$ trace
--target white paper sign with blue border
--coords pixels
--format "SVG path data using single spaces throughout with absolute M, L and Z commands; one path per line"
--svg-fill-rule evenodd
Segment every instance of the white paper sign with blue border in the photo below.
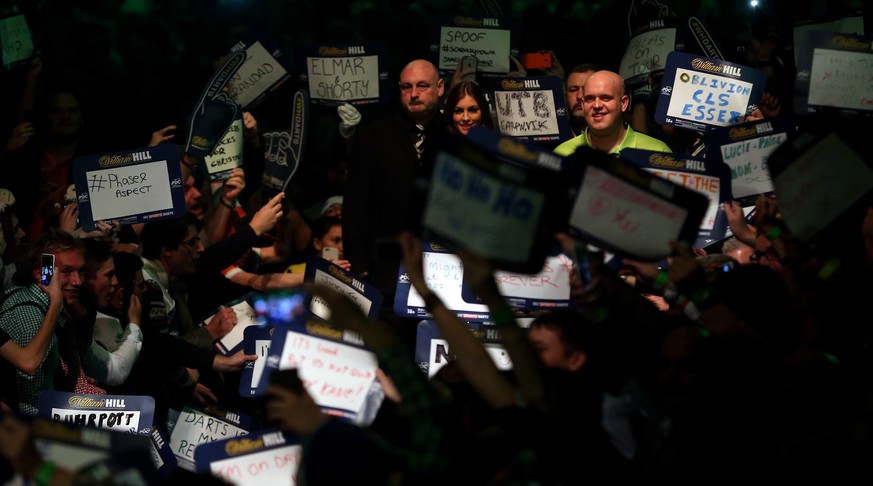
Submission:
M 713 128 L 724 127 L 741 123 L 749 113 L 755 110 L 762 97 L 767 79 L 766 74 L 757 69 L 716 59 L 675 51 L 668 55 L 660 94 L 654 116 L 658 123 L 691 130 L 704 131 Z
M 202 321 L 207 324 L 221 309 L 228 308 L 233 309 L 236 317 L 236 322 L 230 331 L 222 337 L 214 341 L 215 348 L 223 355 L 231 355 L 243 349 L 244 332 L 248 327 L 255 326 L 263 323 L 263 320 L 259 320 L 255 310 L 251 304 L 247 299 L 245 295 L 243 298 L 237 299 L 222 306 Z
M 669 53 L 675 50 L 677 32 L 676 21 L 672 18 L 662 18 L 650 21 L 636 30 L 626 46 L 619 69 L 619 75 L 625 80 L 626 86 L 631 89 L 636 86 L 646 84 L 650 74 L 661 72 L 665 69 L 666 61 Z
M 695 247 L 704 247 L 723 238 L 727 228 L 727 221 L 720 204 L 731 199 L 730 184 L 731 180 L 729 167 L 720 161 L 703 159 L 681 154 L 657 152 L 638 149 L 626 149 L 621 152 L 621 158 L 647 171 L 657 175 L 671 182 L 696 192 L 705 196 L 708 202 L 707 209 L 701 222 L 695 243 Z
M 170 436 L 170 447 L 176 456 L 179 467 L 189 471 L 196 471 L 194 456 L 196 448 L 200 445 L 224 439 L 247 435 L 252 427 L 251 417 L 241 413 L 210 407 L 208 411 L 199 410 L 185 405 L 176 421 Z
M 372 318 L 377 318 L 382 300 L 382 295 L 377 288 L 356 274 L 349 272 L 325 259 L 315 255 L 307 260 L 304 278 L 305 282 L 325 285 L 344 295 L 356 303 L 363 313 Z M 313 314 L 325 320 L 329 320 L 331 315 L 330 310 L 325 301 L 317 296 L 313 296 L 310 301 L 310 309 Z
M 249 326 L 244 331 L 243 347 L 245 354 L 258 356 L 257 360 L 247 363 L 241 371 L 241 375 L 239 387 L 239 394 L 243 397 L 252 397 L 257 396 L 260 380 L 263 375 L 269 355 L 272 340 L 276 327 L 270 326 Z
M 785 141 L 794 130 L 789 120 L 782 117 L 775 117 L 715 130 L 708 132 L 708 149 L 707 160 L 721 160 L 731 169 L 731 182 L 730 186 L 732 197 L 742 206 L 753 205 L 758 195 L 772 193 L 774 189 L 767 162 L 771 153 Z
M 873 117 L 873 83 L 870 76 L 873 71 L 873 37 L 827 32 L 814 31 L 808 32 L 800 44 L 800 50 L 797 55 L 798 59 L 794 103 L 795 111 L 800 114 L 816 113 L 823 110 L 835 111 L 845 116 Z
M 421 234 L 423 239 L 439 243 L 453 250 L 471 250 L 486 259 L 497 268 L 514 272 L 535 273 L 541 269 L 554 244 L 554 233 L 567 209 L 566 180 L 559 172 L 562 159 L 552 153 L 547 154 L 495 131 L 480 127 L 473 127 L 467 137 L 457 137 L 453 142 L 444 144 L 437 153 L 430 178 L 418 181 L 417 203 L 421 205 Z
M 562 80 L 554 76 L 544 76 L 540 77 L 525 77 L 497 78 L 491 81 L 495 105 L 495 109 L 493 113 L 498 130 L 504 135 L 521 140 L 538 143 L 553 143 L 572 138 L 568 113 Z
M 286 434 L 274 428 L 256 431 L 243 437 L 225 439 L 203 444 L 196 448 L 194 456 L 197 474 L 203 475 L 208 474 L 236 486 L 292 486 L 297 484 L 296 478 L 302 454 L 302 448 L 299 437 Z
M 218 143 L 211 154 L 205 156 L 204 161 L 201 165 L 208 181 L 220 181 L 229 179 L 234 168 L 243 166 L 244 127 L 241 112 L 237 117 L 231 124 L 226 133 Z
M 527 316 L 534 312 L 570 307 L 570 281 L 574 271 L 572 258 L 562 253 L 558 253 L 547 257 L 542 270 L 535 274 L 524 274 L 497 270 L 493 273 L 498 289 L 510 307 L 521 311 L 522 315 Z M 462 298 L 469 303 L 479 304 L 480 301 L 465 279 L 462 288 Z
M 463 297 L 463 265 L 459 257 L 441 245 L 435 242 L 423 241 L 423 268 L 426 286 L 441 299 L 446 307 L 457 314 L 462 320 L 473 321 L 483 321 L 489 319 L 489 308 L 482 304 L 468 302 Z M 428 319 L 432 317 L 428 311 L 422 298 L 412 285 L 406 273 L 406 267 L 402 262 L 399 268 L 398 281 L 395 294 L 394 311 L 398 316 L 410 318 Z
M 344 102 L 356 105 L 377 103 L 389 93 L 393 92 L 389 87 L 389 74 L 384 66 L 387 53 L 384 44 L 376 42 L 351 45 L 343 44 L 304 46 L 301 50 L 302 62 L 305 66 L 305 72 L 300 75 L 301 81 L 308 88 L 309 96 L 313 104 L 329 106 L 337 106 Z
M 449 344 L 442 337 L 436 324 L 430 320 L 422 320 L 417 326 L 415 352 L 415 359 L 422 371 L 426 371 L 429 378 L 433 377 L 440 369 L 453 359 Z M 467 325 L 470 331 L 482 344 L 497 367 L 501 370 L 507 371 L 512 369 L 512 363 L 507 352 L 503 346 L 500 334 L 496 327 L 468 321 Z
M 799 132 L 772 154 L 770 168 L 776 193 L 779 199 L 779 210 L 788 229 L 802 241 L 807 242 L 812 240 L 854 205 L 865 200 L 873 191 L 873 167 L 851 146 L 856 140 L 847 141 L 834 132 L 823 133 Z
M 38 415 L 50 419 L 75 425 L 119 431 L 135 434 L 149 434 L 153 423 L 155 400 L 150 396 L 118 395 L 91 395 L 49 390 L 40 392 Z
M 253 38 L 241 40 L 232 47 L 230 51 L 244 50 L 246 54 L 245 60 L 239 68 L 230 78 L 227 84 L 231 97 L 245 111 L 259 104 L 264 98 L 277 89 L 290 78 L 290 74 L 280 60 L 282 53 L 278 48 L 272 47 L 272 43 L 264 38 Z
M 2 62 L 7 71 L 10 71 L 17 66 L 25 63 L 33 57 L 34 47 L 30 30 L 27 23 L 25 15 L 14 15 L 0 19 L 0 49 L 2 49 Z
M 582 179 L 573 184 L 578 188 L 567 224 L 567 233 L 612 253 L 646 261 L 653 261 L 667 257 L 673 252 L 669 241 L 676 240 L 693 246 L 709 203 L 706 196 L 647 171 L 626 160 L 614 158 L 588 147 L 580 147 L 568 160 L 576 163 L 582 173 L 575 176 Z
M 257 396 L 262 396 L 269 382 L 270 376 L 274 370 L 296 368 L 308 392 L 325 413 L 353 421 L 365 411 L 369 394 L 376 380 L 377 359 L 374 353 L 362 347 L 359 337 L 313 320 L 303 325 L 293 323 L 276 329 L 270 348 L 270 354 L 260 380 Z
M 475 56 L 477 60 L 477 68 L 480 73 L 489 74 L 506 74 L 511 70 L 509 54 L 517 55 L 517 49 L 513 49 L 515 41 L 513 33 L 518 30 L 518 24 L 514 19 L 506 17 L 484 17 L 452 16 L 445 14 L 433 16 L 432 29 L 436 41 L 430 48 L 435 52 L 436 64 L 441 75 L 451 75 L 464 56 Z
M 177 217 L 187 213 L 178 153 L 174 145 L 165 145 L 80 157 L 73 160 L 72 165 L 81 223 L 85 230 L 90 231 L 96 229 L 95 222 L 115 220 L 122 224 L 142 223 L 152 220 Z

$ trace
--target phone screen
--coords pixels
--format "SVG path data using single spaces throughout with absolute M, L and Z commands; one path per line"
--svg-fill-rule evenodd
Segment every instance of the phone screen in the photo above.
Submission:
M 467 71 L 471 70 L 473 71 L 477 71 L 478 59 L 474 56 L 464 56 L 462 59 L 462 70 Z M 476 77 L 476 73 L 474 72 L 463 76 L 463 81 L 475 81 Z
M 335 261 L 339 259 L 339 252 L 338 248 L 330 247 L 324 247 L 321 254 L 322 258 L 330 260 Z
M 42 254 L 41 259 L 41 283 L 44 285 L 49 285 L 54 272 L 55 258 L 53 254 Z

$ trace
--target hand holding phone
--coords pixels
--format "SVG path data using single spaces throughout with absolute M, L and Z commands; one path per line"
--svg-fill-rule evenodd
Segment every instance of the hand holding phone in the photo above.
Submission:
M 477 70 L 478 70 L 478 59 L 474 56 L 464 56 L 461 61 L 461 72 L 463 73 L 462 80 L 464 81 L 475 82 Z
M 55 261 L 55 256 L 52 254 L 47 254 L 45 253 L 41 255 L 41 266 L 40 281 L 42 285 L 47 286 L 50 284 L 52 278 L 54 273 Z

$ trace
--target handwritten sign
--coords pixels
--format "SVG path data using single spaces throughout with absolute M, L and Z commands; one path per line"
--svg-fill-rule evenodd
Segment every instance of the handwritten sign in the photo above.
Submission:
M 540 270 L 554 243 L 552 228 L 560 224 L 567 207 L 566 183 L 559 174 L 562 159 L 551 152 L 546 153 L 480 126 L 474 126 L 466 137 L 457 137 L 441 146 L 428 180 L 418 186 L 415 203 L 421 207 L 422 235 L 424 239 L 437 242 L 453 250 L 471 250 L 486 259 L 497 268 L 511 272 L 535 273 Z
M 446 307 L 456 313 L 459 318 L 466 320 L 483 321 L 489 319 L 489 311 L 487 306 L 478 303 L 465 300 L 462 294 L 463 286 L 463 264 L 458 256 L 437 243 L 431 242 L 423 242 L 423 268 L 426 286 L 441 299 Z M 428 319 L 432 317 L 426 308 L 423 299 L 411 284 L 407 275 L 405 265 L 400 263 L 398 283 L 395 295 L 394 308 L 395 313 L 402 317 Z
M 568 230 L 570 234 L 611 252 L 651 261 L 667 257 L 671 253 L 670 240 L 686 241 L 689 245 L 694 241 L 708 204 L 706 197 L 694 191 L 673 183 L 622 160 L 605 158 L 583 146 L 573 154 L 574 158 L 587 161 L 568 223 Z
M 237 43 L 232 50 L 244 49 L 246 53 L 246 58 L 236 73 L 232 75 L 227 85 L 232 99 L 245 110 L 257 104 L 263 99 L 268 92 L 273 91 L 290 77 L 287 71 L 277 58 L 281 56 L 281 51 L 274 49 L 271 53 L 259 39 L 247 45 L 244 41 Z
M 302 453 L 302 448 L 297 438 L 285 434 L 273 427 L 253 433 L 243 437 L 225 439 L 201 445 L 195 449 L 195 461 L 198 474 L 209 474 L 224 481 L 237 486 L 285 485 L 290 486 L 297 484 L 296 479 Z
M 307 261 L 304 281 L 326 285 L 354 301 L 363 312 L 372 318 L 376 317 L 382 301 L 381 293 L 372 285 L 357 275 L 347 271 L 323 258 L 316 256 Z M 310 303 L 310 310 L 316 315 L 325 320 L 330 320 L 331 312 L 325 301 L 320 296 L 313 296 Z
M 232 329 L 224 336 L 215 341 L 215 346 L 223 355 L 233 354 L 241 349 L 244 337 L 245 329 L 251 326 L 259 324 L 255 310 L 246 300 L 242 300 L 233 304 L 229 307 L 233 309 L 237 320 Z M 211 315 L 202 321 L 207 324 L 215 314 Z
M 148 434 L 152 425 L 154 410 L 154 399 L 149 396 L 103 395 L 89 395 L 50 390 L 46 390 L 40 394 L 38 415 L 57 421 L 68 423 L 73 425 L 119 431 L 136 434 L 144 433 Z
M 496 107 L 495 114 L 499 131 L 504 135 L 535 142 L 554 142 L 571 138 L 569 119 L 561 80 L 555 77 L 530 77 L 526 78 L 503 78 L 495 85 L 494 94 Z
M 434 339 L 430 341 L 430 359 L 428 369 L 428 378 L 433 377 L 443 366 L 449 362 L 448 356 L 451 356 L 451 350 L 448 342 L 441 339 Z M 483 343 L 483 346 L 498 369 L 506 371 L 512 369 L 512 362 L 505 348 L 499 344 L 493 343 Z
M 34 48 L 30 32 L 24 15 L 16 15 L 0 19 L 0 47 L 2 47 L 2 60 L 4 65 L 7 70 L 11 70 L 16 66 L 28 60 L 33 56 Z
M 513 308 L 522 311 L 520 315 L 529 315 L 533 311 L 570 307 L 570 282 L 573 271 L 573 259 L 562 253 L 555 255 L 548 256 L 542 269 L 537 274 L 525 274 L 512 272 L 494 271 L 494 278 L 500 292 L 508 304 Z M 462 290 L 462 297 L 466 302 L 479 303 L 480 301 L 465 279 Z
M 779 209 L 787 226 L 793 234 L 804 241 L 809 241 L 858 201 L 873 190 L 873 170 L 847 143 L 831 131 L 823 137 L 814 137 L 802 134 L 773 153 L 770 168 L 773 175 L 775 190 L 779 198 Z
M 462 16 L 449 17 L 442 15 L 437 15 L 434 20 L 439 24 L 437 45 L 438 49 L 438 69 L 443 73 L 453 72 L 464 56 L 469 55 L 475 56 L 478 60 L 477 67 L 479 72 L 505 74 L 510 71 L 510 63 L 509 59 L 512 33 L 511 21 L 505 18 L 477 18 Z
M 139 149 L 74 158 L 72 165 L 82 226 L 89 231 L 95 229 L 95 221 L 117 220 L 123 225 L 178 216 L 186 212 L 183 183 L 181 177 L 178 154 L 175 147 L 170 144 Z
M 726 218 L 721 210 L 721 203 L 731 199 L 729 166 L 717 161 L 710 161 L 690 156 L 636 149 L 622 150 L 621 158 L 669 181 L 698 193 L 706 197 L 708 204 L 699 228 L 695 246 L 702 247 L 722 238 L 727 226 Z
M 810 32 L 821 31 L 835 33 L 839 33 L 859 35 L 865 35 L 863 11 L 860 10 L 853 13 L 849 13 L 843 16 L 823 17 L 811 18 L 800 20 L 795 20 L 793 27 L 793 37 L 794 44 L 793 48 L 795 65 L 800 65 L 800 55 L 805 52 L 807 42 L 806 37 Z
M 741 123 L 746 115 L 755 109 L 763 94 L 763 90 L 766 84 L 766 75 L 759 70 L 715 59 L 705 58 L 681 52 L 675 51 L 668 55 L 665 73 L 655 115 L 655 120 L 662 124 L 668 124 L 683 128 L 703 131 L 716 127 L 724 127 Z
M 249 326 L 244 331 L 243 349 L 246 354 L 255 354 L 259 358 L 253 362 L 248 362 L 241 371 L 239 390 L 240 397 L 251 397 L 258 396 L 258 392 L 260 385 L 260 381 L 267 363 L 273 336 L 275 328 L 271 326 Z
M 230 126 L 224 136 L 218 143 L 211 154 L 204 157 L 203 169 L 208 180 L 212 181 L 225 180 L 230 178 L 231 171 L 235 168 L 243 165 L 242 157 L 244 140 L 243 131 L 243 119 L 237 118 Z
M 417 325 L 415 343 L 415 359 L 422 371 L 426 371 L 429 378 L 433 377 L 441 368 L 455 358 L 447 341 L 443 339 L 434 321 L 430 320 L 423 320 Z M 480 341 L 497 367 L 501 370 L 511 370 L 512 364 L 508 354 L 502 344 L 502 338 L 495 326 L 484 324 L 480 322 L 465 322 L 472 335 Z
M 194 454 L 196 449 L 199 445 L 248 434 L 248 427 L 242 426 L 244 422 L 250 422 L 250 418 L 236 413 L 226 412 L 224 418 L 185 406 L 179 416 L 171 433 L 170 446 L 177 459 L 179 467 L 191 471 L 195 471 Z
M 320 407 L 355 416 L 363 410 L 368 393 L 376 378 L 377 359 L 373 353 L 360 347 L 307 333 L 305 329 L 296 329 L 292 327 L 281 328 L 275 333 L 271 347 L 271 356 L 277 355 L 276 369 L 297 368 L 300 377 L 309 393 Z
M 801 46 L 795 86 L 795 109 L 801 113 L 813 113 L 823 110 L 837 110 L 842 114 L 869 117 L 873 116 L 873 83 L 870 78 L 870 73 L 873 69 L 873 38 L 854 35 L 823 32 L 809 32 Z
M 652 22 L 654 28 L 646 28 L 632 36 L 626 48 L 620 64 L 619 73 L 628 86 L 644 84 L 651 73 L 656 73 L 665 69 L 667 55 L 675 49 L 677 30 L 675 26 L 665 27 L 665 21 L 669 22 L 669 19 L 660 19 Z
M 731 173 L 731 197 L 742 205 L 749 205 L 758 195 L 773 192 L 773 185 L 768 166 L 768 158 L 773 151 L 787 140 L 789 132 L 794 132 L 787 119 L 778 117 L 742 124 L 727 128 L 714 130 L 709 133 L 709 152 L 708 159 L 720 160 L 729 166 Z
M 387 72 L 381 67 L 380 58 L 384 57 L 384 45 L 377 43 L 354 45 L 340 45 L 308 46 L 303 49 L 306 72 L 301 79 L 307 83 L 309 94 L 313 103 L 331 106 L 335 106 L 345 102 L 357 105 L 378 102 L 386 88 L 385 84 L 388 78 Z

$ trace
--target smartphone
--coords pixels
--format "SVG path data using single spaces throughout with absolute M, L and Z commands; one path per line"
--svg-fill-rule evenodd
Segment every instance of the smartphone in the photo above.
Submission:
M 478 61 L 477 57 L 473 56 L 464 56 L 461 61 L 461 71 L 468 71 L 472 70 L 473 72 L 469 74 L 464 75 L 462 79 L 465 81 L 475 82 L 476 76 L 476 72 L 478 68 Z
M 330 260 L 335 261 L 339 260 L 339 249 L 332 247 L 324 247 L 321 252 L 321 257 Z
M 50 283 L 53 276 L 55 263 L 55 256 L 52 254 L 45 254 L 45 253 L 41 255 L 41 275 L 40 280 L 43 285 L 48 286 Z
M 525 53 L 521 54 L 521 59 L 522 66 L 526 69 L 550 69 L 552 66 L 551 52 L 536 52 L 534 53 Z

